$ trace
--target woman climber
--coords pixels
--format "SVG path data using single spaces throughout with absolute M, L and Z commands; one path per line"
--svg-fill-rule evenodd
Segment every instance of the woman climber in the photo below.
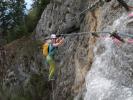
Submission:
M 57 38 L 55 34 L 52 34 L 49 40 L 46 41 L 43 46 L 43 55 L 47 56 L 46 57 L 46 60 L 50 67 L 49 70 L 49 80 L 54 80 L 55 66 L 54 56 L 57 49 L 57 47 L 61 46 L 64 42 L 64 38 L 60 37 Z

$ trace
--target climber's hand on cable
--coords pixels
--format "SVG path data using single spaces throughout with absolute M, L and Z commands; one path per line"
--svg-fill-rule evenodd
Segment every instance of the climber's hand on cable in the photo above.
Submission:
M 60 38 L 60 40 L 59 44 L 62 45 L 64 42 L 64 38 Z

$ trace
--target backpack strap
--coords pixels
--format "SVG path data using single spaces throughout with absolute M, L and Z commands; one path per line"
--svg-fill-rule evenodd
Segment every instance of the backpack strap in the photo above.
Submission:
M 54 55 L 56 47 L 53 47 L 52 44 L 49 44 L 48 54 L 52 56 Z
M 49 53 L 49 45 L 51 44 L 48 44 L 48 55 Z

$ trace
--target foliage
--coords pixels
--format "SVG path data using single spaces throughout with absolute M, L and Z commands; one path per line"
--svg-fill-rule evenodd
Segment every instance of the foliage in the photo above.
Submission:
M 28 14 L 29 15 L 26 15 L 25 10 L 26 8 L 24 0 L 1 0 L 0 5 L 0 35 L 2 32 L 2 34 L 1 38 L 2 37 L 8 41 L 6 42 L 10 42 L 16 39 L 21 38 L 21 37 L 30 35 L 34 30 L 37 24 L 38 20 L 39 20 L 42 13 L 47 4 L 51 1 L 49 0 L 33 0 L 34 2 L 32 6 L 32 10 L 31 8 Z
M 38 21 L 37 10 L 36 8 L 33 8 L 26 17 L 26 24 L 27 30 L 29 33 L 33 32 L 33 31 L 35 28 Z
M 38 21 L 39 20 L 44 9 L 50 1 L 51 0 L 34 0 L 34 2 L 32 6 L 34 7 L 30 10 L 30 11 L 27 17 L 26 18 L 26 25 L 28 28 L 28 32 L 32 32 L 35 28 Z
M 34 2 L 33 7 L 37 7 L 37 11 L 38 11 L 37 15 L 40 16 L 41 16 L 41 14 L 48 3 L 50 3 L 50 0 L 33 0 Z
M 12 29 L 11 29 L 7 32 L 6 39 L 8 43 L 14 40 L 15 39 L 21 38 L 22 36 L 27 35 L 28 35 L 27 29 L 25 25 L 20 25 L 18 26 L 17 26 Z
M 24 0 L 1 0 L 0 5 L 0 10 L 1 14 L 0 21 L 0 25 L 4 33 L 8 32 L 6 31 L 9 30 L 16 26 L 17 25 L 19 25 L 24 22 L 24 18 L 25 14 L 24 12 L 25 8 Z M 4 35 L 6 35 L 5 33 Z

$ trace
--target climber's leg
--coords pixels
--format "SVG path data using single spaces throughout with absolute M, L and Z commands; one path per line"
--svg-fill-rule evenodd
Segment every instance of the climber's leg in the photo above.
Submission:
M 48 55 L 47 58 L 48 63 L 50 67 L 49 70 L 49 80 L 50 80 L 54 77 L 55 69 L 55 63 L 53 59 L 53 58 Z

